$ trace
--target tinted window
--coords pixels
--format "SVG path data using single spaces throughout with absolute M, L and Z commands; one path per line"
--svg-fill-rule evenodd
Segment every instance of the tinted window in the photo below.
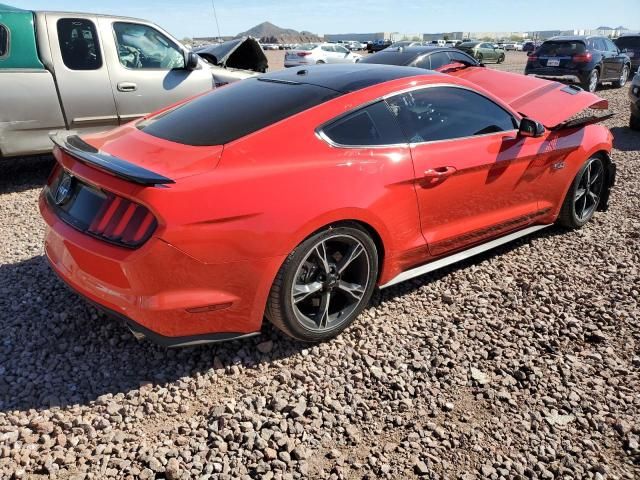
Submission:
M 558 56 L 571 56 L 575 54 L 583 54 L 586 50 L 585 44 L 581 41 L 547 41 L 542 44 L 539 50 L 539 55 Z
M 155 29 L 146 25 L 118 22 L 113 24 L 120 63 L 127 68 L 136 69 L 179 69 L 184 68 L 184 56 L 182 50 L 172 41 Z
M 331 46 L 323 46 L 320 48 L 324 51 L 329 52 L 334 52 L 334 48 Z
M 334 46 L 335 51 L 339 53 L 343 53 L 344 54 L 349 53 L 349 49 L 348 51 L 345 47 L 339 46 Z
M 387 145 L 406 143 L 406 139 L 403 135 L 397 123 L 384 102 L 379 102 L 343 117 L 323 128 L 324 134 L 336 144 L 351 146 L 364 146 Z
M 448 55 L 444 52 L 438 52 L 430 55 L 431 65 L 431 69 L 434 70 L 450 63 Z
M 415 143 L 466 137 L 516 129 L 516 122 L 510 114 L 491 101 L 480 95 L 465 89 L 449 87 L 432 87 L 403 94 L 387 99 L 391 110 L 398 120 L 405 134 L 411 142 Z
M 383 51 L 370 55 L 362 59 L 359 63 L 387 64 L 388 65 L 408 65 L 412 61 L 415 56 L 415 53 L 408 52 L 386 51 Z
M 63 61 L 66 67 L 73 70 L 95 70 L 101 68 L 102 64 L 101 54 L 96 30 L 93 22 L 85 19 L 70 19 L 60 19 L 57 24 L 58 37 Z
M 326 88 L 305 84 L 295 84 L 261 80 L 252 78 L 213 91 L 167 112 L 140 123 L 137 127 L 151 135 L 179 143 L 196 146 L 219 145 L 227 143 L 288 117 L 341 95 L 341 93 Z
M 597 38 L 593 40 L 595 41 L 594 42 L 596 50 L 602 51 L 606 51 L 607 49 L 606 44 L 603 39 Z
M 425 55 L 417 60 L 411 65 L 418 68 L 427 69 L 431 69 L 431 62 L 430 55 Z
M 618 48 L 623 49 L 640 49 L 640 36 L 627 36 L 618 38 L 615 42 Z
M 0 24 L 0 57 L 4 57 L 8 55 L 9 47 L 9 34 L 7 28 L 3 25 Z
M 604 39 L 605 44 L 608 50 L 612 52 L 617 52 L 618 50 L 617 46 L 609 39 Z
M 461 52 L 448 51 L 447 53 L 451 61 L 451 62 L 455 62 L 470 63 L 477 66 L 478 62 L 477 61 L 468 55 L 465 54 Z

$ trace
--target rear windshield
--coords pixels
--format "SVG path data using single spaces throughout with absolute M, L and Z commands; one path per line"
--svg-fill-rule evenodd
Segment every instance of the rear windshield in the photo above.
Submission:
M 6 56 L 8 52 L 8 31 L 6 27 L 4 25 L 0 24 L 0 58 Z
M 416 56 L 416 54 L 411 52 L 385 51 L 381 51 L 381 52 L 371 55 L 362 59 L 359 63 L 383 64 L 404 66 L 409 64 Z
M 253 78 L 220 88 L 178 107 L 138 124 L 138 128 L 150 135 L 181 144 L 196 146 L 222 145 L 242 137 L 295 114 L 337 97 L 342 94 L 333 90 L 313 85 L 286 83 L 261 80 Z
M 312 50 L 318 47 L 318 45 L 316 44 L 301 44 L 296 47 L 297 50 Z
M 627 37 L 622 37 L 618 38 L 615 42 L 616 46 L 620 49 L 640 49 L 640 36 L 631 36 Z
M 542 44 L 539 50 L 539 54 L 543 55 L 558 56 L 571 56 L 575 54 L 581 54 L 586 51 L 586 47 L 584 43 L 580 41 L 547 41 Z
M 464 42 L 459 46 L 464 47 L 473 47 L 477 46 L 480 42 Z

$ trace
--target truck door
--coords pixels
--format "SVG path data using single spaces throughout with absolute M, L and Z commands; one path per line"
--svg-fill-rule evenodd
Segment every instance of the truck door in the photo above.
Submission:
M 68 128 L 73 129 L 100 128 L 118 125 L 117 114 L 104 52 L 104 46 L 99 35 L 96 16 L 76 14 L 72 16 L 54 13 L 45 15 L 55 78 Z
M 184 49 L 167 34 L 154 25 L 130 20 L 123 21 L 102 16 L 99 20 L 101 33 L 105 41 L 105 55 L 108 63 L 112 89 L 120 123 L 125 123 L 183 99 L 210 90 L 215 86 L 211 70 L 201 61 L 195 70 L 185 70 Z

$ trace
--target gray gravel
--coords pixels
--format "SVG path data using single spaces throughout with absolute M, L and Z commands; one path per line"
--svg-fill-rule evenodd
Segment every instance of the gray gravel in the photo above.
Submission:
M 171 350 L 137 342 L 120 323 L 106 318 L 65 289 L 46 266 L 41 247 L 43 226 L 35 203 L 52 161 L 48 158 L 3 162 L 0 194 L 0 478 L 254 478 L 541 478 L 640 478 L 640 308 L 640 179 L 640 134 L 629 131 L 626 91 L 606 88 L 600 92 L 619 114 L 608 122 L 614 133 L 619 176 L 610 211 L 577 232 L 551 229 L 461 265 L 383 291 L 354 326 L 333 341 L 314 346 L 293 343 L 266 325 L 260 337 L 218 346 Z M 510 54 L 505 68 L 521 70 L 523 56 Z

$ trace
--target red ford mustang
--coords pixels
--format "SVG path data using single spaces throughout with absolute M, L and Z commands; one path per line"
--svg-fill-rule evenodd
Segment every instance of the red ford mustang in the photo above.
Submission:
M 313 67 L 276 72 L 221 88 L 105 134 L 55 137 L 57 164 L 39 202 L 47 227 L 45 250 L 52 267 L 67 284 L 103 309 L 125 320 L 135 335 L 173 346 L 232 339 L 260 332 L 264 316 L 290 336 L 311 342 L 331 337 L 352 323 L 368 302 L 376 285 L 382 288 L 474 255 L 555 223 L 575 229 L 585 224 L 597 210 L 605 210 L 616 169 L 610 158 L 612 136 L 595 115 L 575 115 L 588 108 L 607 108 L 606 100 L 571 86 L 477 67 L 452 69 L 450 74 L 387 65 L 360 64 Z

